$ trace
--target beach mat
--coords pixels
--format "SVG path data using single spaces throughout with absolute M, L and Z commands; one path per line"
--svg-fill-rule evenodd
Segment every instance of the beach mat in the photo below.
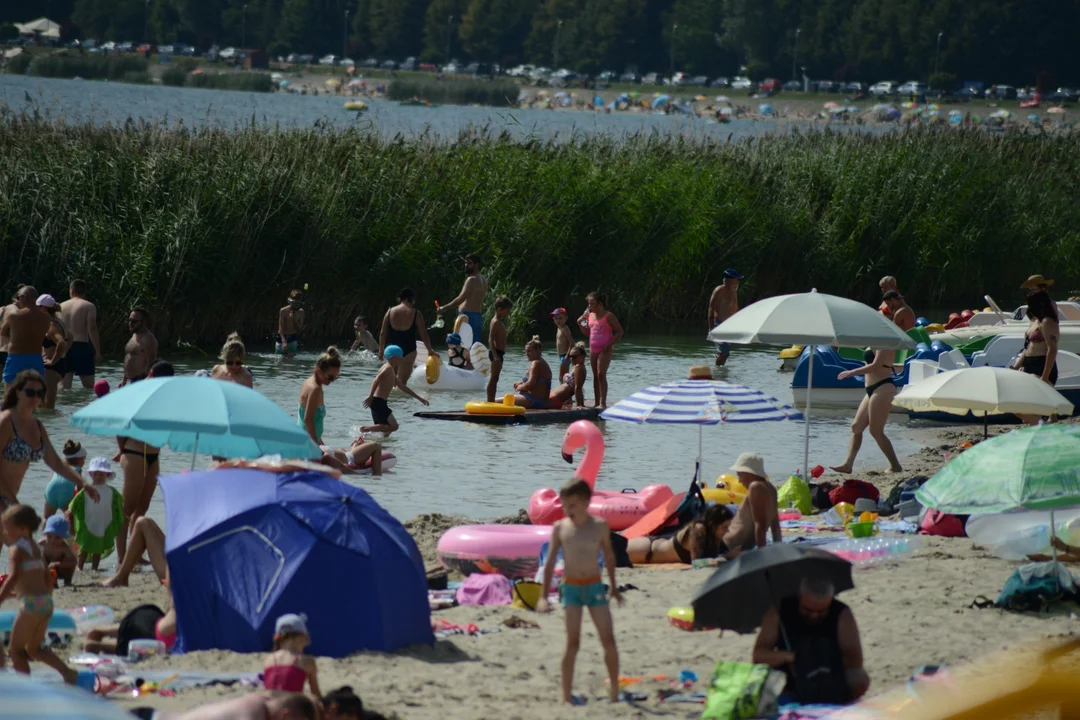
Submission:
M 670 498 L 662 505 L 652 510 L 633 525 L 619 533 L 628 540 L 651 535 L 665 527 L 670 521 L 685 497 L 686 492 L 676 494 Z

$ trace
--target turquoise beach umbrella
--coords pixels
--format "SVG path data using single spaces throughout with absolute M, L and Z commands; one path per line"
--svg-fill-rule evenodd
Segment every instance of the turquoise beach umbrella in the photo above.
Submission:
M 1055 424 L 1017 430 L 977 444 L 949 462 L 917 491 L 916 498 L 922 505 L 951 514 L 999 513 L 1021 508 L 1035 510 L 1051 510 L 1080 504 L 1080 427 Z
M 306 431 L 275 403 L 256 391 L 241 385 L 209 378 L 176 376 L 164 378 L 152 378 L 128 385 L 93 402 L 73 415 L 69 424 L 90 434 L 129 437 L 156 447 L 169 447 L 177 451 L 194 453 L 203 453 L 225 458 L 253 458 L 276 453 L 288 458 L 319 458 L 321 453 Z

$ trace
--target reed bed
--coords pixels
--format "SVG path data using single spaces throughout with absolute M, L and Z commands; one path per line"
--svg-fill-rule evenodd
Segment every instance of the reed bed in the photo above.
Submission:
M 419 100 L 435 104 L 479 105 L 501 107 L 514 106 L 520 93 L 519 85 L 509 81 L 478 82 L 471 80 L 457 80 L 395 79 L 387 86 L 387 97 L 392 100 L 401 101 Z
M 187 79 L 187 85 L 192 87 L 253 92 L 270 92 L 272 88 L 272 81 L 268 73 L 246 72 L 230 72 L 226 73 L 210 73 L 188 74 Z
M 61 78 L 107 79 L 128 82 L 148 82 L 148 61 L 144 58 L 131 55 L 84 55 L 58 53 L 35 57 L 29 67 L 31 74 L 42 77 Z
M 579 311 L 589 290 L 607 291 L 613 311 L 628 325 L 693 322 L 704 334 L 706 303 L 724 268 L 735 266 L 747 275 L 741 300 L 813 288 L 876 303 L 880 276 L 894 274 L 917 314 L 929 307 L 979 307 L 988 291 L 1007 307 L 1021 302 L 1020 281 L 1035 272 L 1054 277 L 1065 292 L 1080 281 L 1080 137 L 988 136 L 972 132 L 913 131 L 884 134 L 799 134 L 741 143 L 714 143 L 662 137 L 579 138 L 571 142 L 516 141 L 477 130 L 452 139 L 384 137 L 362 130 L 173 128 L 129 122 L 122 127 L 60 124 L 34 115 L 7 112 L 0 120 L 0 291 L 9 292 L 21 281 L 61 295 L 72 277 L 88 279 L 110 348 L 122 339 L 127 308 L 139 303 L 152 308 L 161 340 L 214 346 L 236 328 L 252 343 L 269 336 L 288 291 L 309 284 L 310 335 L 342 339 L 358 312 L 377 320 L 403 285 L 415 286 L 421 311 L 456 294 L 463 277 L 459 256 L 474 251 L 486 257 L 491 301 L 502 292 L 516 300 L 514 325 L 522 335 L 547 326 L 546 312 L 557 305 Z

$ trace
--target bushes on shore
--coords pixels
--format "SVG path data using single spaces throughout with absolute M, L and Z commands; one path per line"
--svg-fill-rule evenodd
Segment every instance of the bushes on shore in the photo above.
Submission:
M 0 123 L 0 292 L 10 293 L 20 281 L 60 294 L 74 276 L 91 280 L 107 346 L 122 340 L 127 309 L 139 303 L 154 308 L 155 330 L 163 342 L 189 341 L 212 346 L 236 328 L 252 343 L 269 336 L 286 291 L 308 284 L 309 332 L 314 337 L 341 337 L 357 312 L 378 318 L 405 284 L 416 287 L 421 310 L 460 289 L 460 254 L 476 251 L 485 257 L 491 302 L 500 292 L 514 297 L 519 318 L 543 323 L 551 306 L 582 307 L 586 291 L 600 288 L 625 325 L 689 323 L 703 332 L 707 299 L 725 267 L 736 267 L 747 275 L 741 300 L 811 289 L 877 302 L 879 277 L 894 274 L 918 315 L 930 308 L 981 306 L 986 292 L 1008 307 L 1023 301 L 1017 285 L 1032 272 L 1054 277 L 1064 293 L 1080 285 L 1080 135 L 991 137 L 974 131 L 791 134 L 732 144 L 663 137 L 581 138 L 573 142 L 514 141 L 477 131 L 454 138 L 385 139 L 374 131 L 240 127 L 234 130 L 174 128 L 130 122 L 122 127 L 61 124 L 10 112 Z
M 202 73 L 189 75 L 187 84 L 192 87 L 257 92 L 270 92 L 272 88 L 272 82 L 268 73 L 250 73 L 230 72 L 228 73 Z
M 42 77 L 59 78 L 67 78 L 80 77 L 86 79 L 100 79 L 141 82 L 144 78 L 148 78 L 149 65 L 146 59 L 140 56 L 115 54 L 105 55 L 92 55 L 56 53 L 36 57 L 30 65 L 31 74 Z M 133 80 L 125 80 L 126 75 Z
M 501 107 L 508 107 L 516 104 L 520 89 L 515 83 L 508 81 L 494 81 L 484 82 L 472 80 L 460 80 L 394 79 L 387 88 L 387 98 L 397 101 L 407 101 L 416 99 L 436 104 L 470 104 Z

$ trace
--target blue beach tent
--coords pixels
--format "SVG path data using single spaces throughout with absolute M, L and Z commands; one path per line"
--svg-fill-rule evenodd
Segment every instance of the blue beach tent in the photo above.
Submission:
M 177 652 L 218 649 L 240 652 L 264 652 L 270 650 L 276 617 L 290 612 L 307 614 L 313 655 L 342 657 L 363 649 L 390 652 L 411 644 L 433 644 L 424 565 L 417 547 L 402 525 L 361 489 L 318 471 L 282 473 L 255 469 L 222 469 L 161 477 L 167 517 L 166 552 L 178 622 Z

